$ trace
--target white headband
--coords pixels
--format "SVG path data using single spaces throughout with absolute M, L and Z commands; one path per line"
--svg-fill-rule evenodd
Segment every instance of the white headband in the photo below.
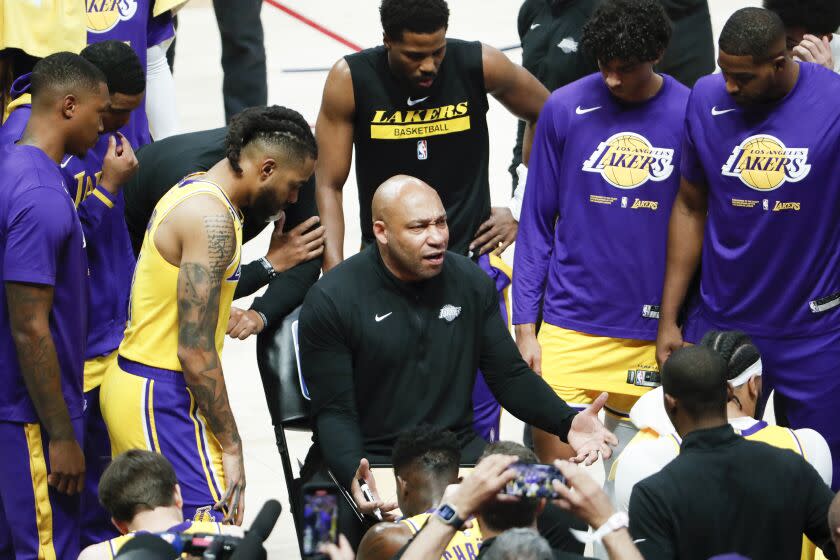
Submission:
M 754 376 L 762 376 L 762 363 L 760 357 L 758 360 L 736 377 L 728 381 L 729 384 L 734 387 L 738 387 L 748 382 L 749 379 Z

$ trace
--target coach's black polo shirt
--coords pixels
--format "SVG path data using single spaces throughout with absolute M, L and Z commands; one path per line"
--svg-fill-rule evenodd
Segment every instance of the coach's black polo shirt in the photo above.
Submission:
M 803 533 L 832 559 L 837 559 L 828 528 L 827 513 L 834 494 L 823 482 L 816 470 L 800 456 L 791 451 L 748 440 L 736 434 L 729 424 L 721 427 L 694 431 L 685 436 L 678 456 L 658 473 L 643 480 L 634 487 L 629 506 L 630 530 L 645 560 L 706 560 L 713 556 L 726 553 L 737 553 L 753 560 L 799 560 Z
M 486 274 L 467 258 L 447 251 L 441 273 L 421 283 L 404 283 L 393 276 L 385 267 L 375 244 L 330 270 L 308 293 L 299 318 L 301 368 L 312 399 L 316 436 L 326 463 L 342 484 L 349 484 L 362 457 L 389 458 L 398 433 L 426 422 L 456 432 L 467 455 L 474 449 L 480 454 L 481 446 L 469 445 L 477 437 L 472 428 L 472 391 L 477 369 L 481 369 L 489 386 L 501 405 L 519 418 L 565 439 L 575 411 L 558 398 L 549 386 L 525 364 L 500 314 L 496 287 Z M 465 462 L 475 461 L 476 457 L 463 456 Z

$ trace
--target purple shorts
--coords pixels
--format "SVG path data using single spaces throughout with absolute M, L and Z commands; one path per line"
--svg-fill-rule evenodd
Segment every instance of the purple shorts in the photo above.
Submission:
M 37 560 L 41 558 L 76 558 L 80 552 L 80 495 L 70 496 L 60 493 L 48 485 L 47 477 L 50 470 L 47 432 L 38 424 L 0 422 L 0 439 L 3 443 L 3 459 L 0 463 L 0 546 L 0 558 L 14 558 L 18 560 Z M 77 438 L 81 443 L 83 436 L 83 418 L 78 418 L 72 422 Z

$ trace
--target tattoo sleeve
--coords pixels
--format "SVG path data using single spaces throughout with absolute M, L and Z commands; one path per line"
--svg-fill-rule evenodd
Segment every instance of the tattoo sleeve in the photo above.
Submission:
M 206 259 L 202 262 L 182 261 L 178 278 L 179 355 L 187 384 L 210 427 L 224 449 L 237 446 L 240 440 L 234 417 L 231 410 L 219 356 L 215 346 L 215 333 L 218 320 L 221 288 L 225 271 L 235 253 L 236 237 L 231 218 L 227 213 L 203 217 L 203 226 L 207 238 Z
M 75 436 L 62 390 L 60 368 L 54 343 L 49 327 L 49 316 L 52 305 L 54 288 L 50 286 L 12 282 L 5 284 L 9 314 L 10 326 L 23 379 L 39 418 L 53 441 L 74 440 Z

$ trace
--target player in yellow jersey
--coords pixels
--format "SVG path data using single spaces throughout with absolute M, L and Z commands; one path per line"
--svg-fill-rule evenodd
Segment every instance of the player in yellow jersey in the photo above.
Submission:
M 172 465 L 166 458 L 157 453 L 140 450 L 131 450 L 117 457 L 104 472 L 99 486 L 100 500 L 104 507 L 112 516 L 112 520 L 122 536 L 87 547 L 78 558 L 82 560 L 109 560 L 115 557 L 121 548 L 139 532 L 157 533 L 162 532 L 243 535 L 242 529 L 208 521 L 187 521 L 183 520 L 181 491 Z
M 392 459 L 396 481 L 398 504 L 404 517 L 398 523 L 379 523 L 369 530 L 361 542 L 356 556 L 357 560 L 388 560 L 403 547 L 423 526 L 439 504 L 448 485 L 458 483 L 459 464 L 461 453 L 457 437 L 451 432 L 426 425 L 421 425 L 400 435 L 393 448 Z M 477 556 L 482 537 L 478 525 L 474 523 L 473 527 L 456 532 L 446 549 L 443 558 L 473 558 Z
M 300 187 L 311 177 L 318 151 L 310 127 L 299 113 L 280 106 L 247 109 L 235 117 L 228 128 L 226 157 L 205 172 L 186 177 L 159 200 L 150 219 L 135 270 L 125 337 L 118 350 L 118 359 L 105 373 L 100 396 L 103 417 L 108 427 L 114 456 L 135 447 L 161 453 L 172 462 L 182 490 L 184 518 L 224 520 L 241 524 L 244 508 L 244 473 L 241 441 L 228 399 L 220 358 L 232 299 L 240 273 L 242 209 L 247 207 L 258 220 L 271 220 L 288 204 L 296 201 Z

